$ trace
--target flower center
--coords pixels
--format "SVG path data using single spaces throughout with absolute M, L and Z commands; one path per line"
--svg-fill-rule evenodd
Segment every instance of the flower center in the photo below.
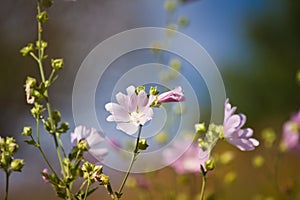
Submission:
M 141 121 L 145 115 L 145 114 L 138 111 L 136 111 L 131 113 L 130 114 L 130 122 L 134 123 L 141 124 Z

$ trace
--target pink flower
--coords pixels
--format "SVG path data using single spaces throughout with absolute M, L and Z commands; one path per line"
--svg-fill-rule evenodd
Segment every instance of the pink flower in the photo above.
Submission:
M 142 90 L 137 94 L 134 86 L 129 86 L 127 89 L 127 95 L 120 93 L 116 94 L 116 98 L 119 104 L 115 103 L 107 103 L 105 106 L 106 110 L 112 114 L 107 117 L 107 121 L 114 121 L 118 123 L 116 128 L 130 135 L 134 134 L 138 129 L 139 125 L 143 125 L 147 122 L 152 119 L 153 115 L 153 111 L 151 107 L 150 107 L 154 100 L 155 100 L 155 96 L 153 95 L 148 96 L 144 90 Z
M 253 129 L 249 128 L 242 129 L 246 121 L 246 116 L 243 114 L 234 114 L 236 110 L 236 107 L 231 107 L 230 102 L 229 104 L 229 99 L 226 99 L 225 104 L 225 109 L 223 126 L 224 130 L 224 136 L 227 140 L 230 143 L 234 145 L 238 148 L 243 151 L 249 151 L 255 149 L 255 147 L 259 145 L 259 141 L 251 137 L 253 134 Z
M 46 183 L 50 182 L 49 181 L 45 176 L 42 176 L 43 181 Z M 48 174 L 48 169 L 46 168 L 44 169 L 43 169 L 42 173 L 43 171 L 43 173 Z
M 107 154 L 107 150 L 106 148 L 102 148 L 97 145 L 102 142 L 103 142 L 105 137 L 103 133 L 100 132 L 93 128 L 88 128 L 84 126 L 77 126 L 74 131 L 75 132 L 71 133 L 71 140 L 72 144 L 75 140 L 78 142 L 85 139 L 88 144 L 88 152 L 97 159 L 97 160 L 102 161 L 104 156 Z
M 300 127 L 300 110 L 299 112 L 292 116 L 290 120 L 284 123 L 283 128 L 283 132 L 282 139 L 281 143 L 283 150 L 289 150 L 297 152 L 300 152 L 300 143 L 299 139 L 300 139 L 299 133 Z
M 196 143 L 192 143 L 188 148 L 189 149 L 185 149 L 188 144 L 189 141 L 185 140 L 179 140 L 181 141 L 176 141 L 174 142 L 172 147 L 165 150 L 164 149 L 163 156 L 164 160 L 166 164 L 173 163 L 170 165 L 177 173 L 181 174 L 190 173 L 200 173 L 200 164 L 205 170 L 205 162 L 208 161 L 209 157 L 209 151 L 203 151 Z M 177 157 L 181 154 L 182 154 L 178 159 Z M 184 152 L 183 154 L 181 153 Z
M 171 102 L 180 102 L 185 100 L 184 94 L 182 89 L 179 85 L 179 87 L 177 87 L 173 90 L 163 93 L 158 96 L 158 103 Z

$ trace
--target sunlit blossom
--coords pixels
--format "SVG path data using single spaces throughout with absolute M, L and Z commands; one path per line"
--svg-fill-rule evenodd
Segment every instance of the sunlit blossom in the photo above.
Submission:
M 118 123 L 116 128 L 130 135 L 131 135 L 137 132 L 139 125 L 143 125 L 147 122 L 152 119 L 153 115 L 153 111 L 151 105 L 155 99 L 155 95 L 150 95 L 148 96 L 144 90 L 141 90 L 137 93 L 134 86 L 129 86 L 127 89 L 127 95 L 120 92 L 116 95 L 117 103 L 107 103 L 104 108 L 112 114 L 107 117 L 107 121 L 114 121 Z
M 253 129 L 249 128 L 242 129 L 246 121 L 246 116 L 243 114 L 234 114 L 236 110 L 236 107 L 231 107 L 231 103 L 230 105 L 229 100 L 228 98 L 225 103 L 225 109 L 223 126 L 224 130 L 224 136 L 228 142 L 234 145 L 238 148 L 243 151 L 249 151 L 255 149 L 255 147 L 259 145 L 259 141 L 251 137 L 253 134 Z
M 77 126 L 74 131 L 75 132 L 71 133 L 71 142 L 77 141 L 77 143 L 85 139 L 88 144 L 88 152 L 97 159 L 97 160 L 102 161 L 104 156 L 107 154 L 107 149 L 98 146 L 99 143 L 103 142 L 105 137 L 104 134 L 97 130 L 93 128 L 88 128 L 84 126 Z

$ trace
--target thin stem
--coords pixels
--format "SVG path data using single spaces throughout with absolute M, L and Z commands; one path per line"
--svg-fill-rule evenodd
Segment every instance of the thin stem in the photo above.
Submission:
M 203 175 L 202 178 L 202 184 L 201 189 L 200 200 L 204 200 L 204 195 L 206 183 L 206 174 L 201 174 Z
M 84 198 L 83 200 L 86 200 L 88 193 L 88 192 L 90 185 L 90 179 L 88 179 L 85 193 Z
M 139 152 L 138 151 L 138 146 L 140 138 L 142 127 L 142 125 L 140 125 L 138 131 L 138 136 L 137 136 L 135 149 L 134 149 L 132 158 L 128 169 L 124 178 L 120 187 L 118 191 L 118 194 L 121 195 L 122 193 L 122 191 L 124 187 L 128 177 L 131 171 L 133 165 L 136 160 L 137 156 Z
M 9 199 L 8 198 L 9 186 L 9 180 L 10 172 L 8 171 L 6 171 L 6 185 L 5 196 L 5 200 Z
M 42 63 L 43 55 L 42 55 L 43 53 L 41 48 L 42 40 L 42 31 L 43 31 L 41 22 L 38 19 L 38 41 L 39 45 L 38 52 L 38 62 L 41 78 L 43 83 L 44 82 L 45 82 L 44 70 L 43 69 Z M 40 3 L 38 1 L 37 5 L 38 15 L 40 15 L 41 11 L 40 7 Z

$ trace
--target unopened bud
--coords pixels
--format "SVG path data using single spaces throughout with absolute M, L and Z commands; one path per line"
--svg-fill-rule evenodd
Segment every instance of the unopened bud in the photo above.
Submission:
M 22 169 L 24 165 L 24 161 L 20 159 L 16 159 L 12 161 L 11 164 L 11 170 L 14 171 L 21 171 L 21 169 Z
M 138 145 L 138 149 L 142 150 L 146 150 L 149 145 L 147 144 L 147 140 L 145 139 L 140 139 Z
M 51 62 L 52 67 L 56 70 L 59 70 L 63 68 L 64 64 L 64 63 L 63 59 L 52 59 Z

